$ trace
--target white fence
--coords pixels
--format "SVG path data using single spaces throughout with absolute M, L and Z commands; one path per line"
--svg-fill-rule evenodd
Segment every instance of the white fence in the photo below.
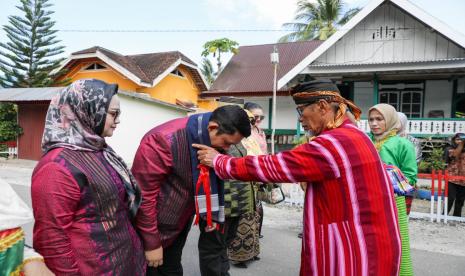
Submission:
M 443 120 L 427 119 L 410 119 L 408 123 L 407 130 L 408 133 L 414 135 L 453 135 L 459 132 L 465 133 L 465 119 L 447 119 Z M 364 119 L 359 121 L 359 127 L 366 132 L 370 132 L 368 120 Z
M 280 185 L 285 195 L 285 199 L 284 203 L 289 204 L 287 205 L 302 206 L 304 205 L 304 199 L 305 193 L 302 189 L 299 184 L 284 183 Z
M 16 147 L 8 147 L 6 151 L 0 152 L 0 154 L 8 154 L 8 157 L 17 157 L 18 152 L 18 148 Z

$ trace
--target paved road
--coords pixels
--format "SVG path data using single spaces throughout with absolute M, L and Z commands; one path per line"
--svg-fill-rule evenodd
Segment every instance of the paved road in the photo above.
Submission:
M 261 260 L 253 262 L 247 269 L 237 268 L 233 266 L 231 269 L 231 275 L 271 276 L 278 275 L 298 275 L 300 260 L 300 247 L 301 240 L 297 238 L 297 230 L 284 230 L 265 225 L 263 231 L 264 237 L 261 241 Z M 412 253 L 415 275 L 422 275 L 461 276 L 465 275 L 465 257 L 455 256 L 413 249 Z M 197 240 L 199 231 L 195 226 L 191 231 L 185 248 L 183 254 L 183 263 L 186 276 L 195 276 L 199 275 L 197 254 Z M 30 187 L 24 182 L 28 177 L 18 172 L 0 167 L 0 176 L 6 179 L 23 199 L 27 203 L 30 205 Z M 25 226 L 27 241 L 30 245 L 32 229 L 32 223 Z M 457 242 L 463 242 L 465 247 L 464 239 L 460 238 Z M 17 177 L 22 177 L 22 181 L 16 181 Z

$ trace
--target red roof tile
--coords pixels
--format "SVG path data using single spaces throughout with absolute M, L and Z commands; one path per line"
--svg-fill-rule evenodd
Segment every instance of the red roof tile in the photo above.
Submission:
M 203 96 L 235 95 L 241 95 L 268 94 L 272 92 L 273 84 L 273 67 L 270 61 L 270 55 L 273 51 L 275 45 L 279 53 L 278 80 L 313 51 L 323 42 L 315 40 L 310 41 L 269 44 L 261 45 L 243 46 L 239 47 L 239 53 L 233 56 L 229 62 L 215 81 L 209 90 L 202 93 Z

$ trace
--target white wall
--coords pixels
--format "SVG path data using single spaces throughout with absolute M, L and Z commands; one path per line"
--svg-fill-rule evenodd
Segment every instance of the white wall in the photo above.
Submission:
M 465 50 L 460 48 L 456 45 L 400 9 L 392 4 L 388 3 L 381 5 L 377 8 L 323 54 L 313 63 L 315 65 L 324 64 L 362 63 L 385 62 L 412 61 L 432 60 L 459 57 L 465 57 Z M 388 29 L 386 33 L 386 26 Z
M 296 129 L 297 121 L 297 117 L 296 106 L 294 102 L 290 96 L 277 96 L 277 110 L 276 125 L 276 129 Z M 265 121 L 261 124 L 261 128 L 265 129 L 270 128 L 269 121 L 269 111 L 271 108 L 269 101 L 270 97 L 244 97 L 245 101 L 248 102 L 248 101 L 260 104 L 263 108 L 264 114 L 266 116 Z
M 112 137 L 107 138 L 108 143 L 128 164 L 132 164 L 136 151 L 143 136 L 152 128 L 165 122 L 173 119 L 187 116 L 187 113 L 182 111 L 141 100 L 132 98 L 121 94 L 119 96 L 121 103 L 121 108 L 122 112 L 120 116 L 121 123 L 119 124 Z
M 373 84 L 370 82 L 354 82 L 354 102 L 362 111 L 362 117 L 368 117 L 367 113 L 369 108 L 373 105 L 374 101 L 373 96 Z
M 451 111 L 451 106 L 453 90 L 453 82 L 446 80 L 426 80 L 425 95 L 425 100 L 423 117 L 427 117 L 429 111 L 434 110 L 444 110 L 444 114 L 446 118 L 450 117 Z
M 452 92 L 453 82 L 445 80 L 426 80 L 424 99 L 424 109 L 423 117 L 427 117 L 429 111 L 434 110 L 444 110 L 445 117 L 450 117 L 452 96 Z M 362 109 L 362 117 L 366 118 L 368 110 L 373 104 L 374 101 L 373 96 L 373 84 L 370 82 L 354 82 L 354 103 Z
M 450 117 L 452 96 L 452 91 L 453 83 L 446 80 L 431 80 L 426 82 L 425 90 L 424 113 L 423 117 L 427 117 L 429 110 L 444 110 L 445 114 L 445 117 Z M 297 117 L 297 113 L 295 109 L 295 105 L 291 96 L 279 96 L 277 102 L 277 129 L 296 129 Z M 369 82 L 354 82 L 354 102 L 362 111 L 362 117 L 365 118 L 368 116 L 368 109 L 374 105 L 373 92 L 373 83 Z M 269 127 L 268 123 L 269 119 L 269 108 L 270 110 L 269 101 L 270 97 L 244 97 L 245 101 L 255 102 L 261 105 L 264 110 L 265 120 L 262 124 L 261 127 L 265 129 Z M 462 79 L 463 84 L 459 83 L 459 88 L 465 89 L 465 79 Z

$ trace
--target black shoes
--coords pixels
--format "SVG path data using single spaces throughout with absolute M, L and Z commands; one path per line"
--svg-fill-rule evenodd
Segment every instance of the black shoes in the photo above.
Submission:
M 244 262 L 240 262 L 232 264 L 236 267 L 245 269 L 247 268 L 247 264 Z

